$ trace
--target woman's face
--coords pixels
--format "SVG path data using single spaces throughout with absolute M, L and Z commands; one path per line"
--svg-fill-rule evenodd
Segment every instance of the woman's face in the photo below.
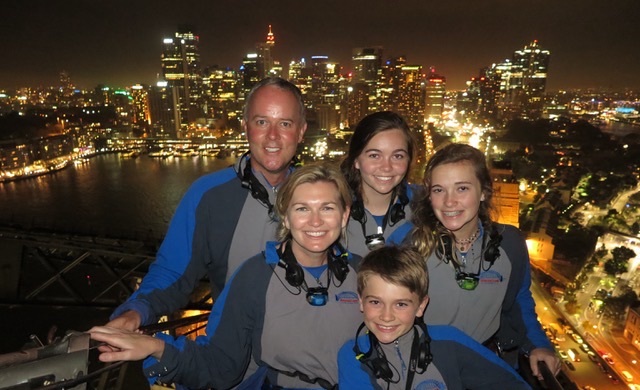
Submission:
M 439 221 L 459 239 L 466 239 L 474 233 L 478 227 L 478 213 L 480 202 L 484 200 L 484 196 L 481 185 L 470 162 L 466 161 L 439 165 L 432 170 L 429 192 L 430 201 L 435 214 Z
M 298 261 L 303 265 L 319 265 L 315 260 L 325 260 L 327 250 L 340 236 L 342 230 L 346 225 L 350 209 L 343 208 L 339 192 L 335 184 L 331 182 L 319 181 L 314 183 L 305 183 L 298 186 L 294 191 L 284 219 L 285 226 L 290 230 L 292 238 L 291 245 Z
M 362 188 L 365 198 L 377 195 L 386 195 L 392 192 L 395 188 L 404 178 L 407 172 L 410 161 L 407 138 L 401 129 L 389 129 L 381 132 L 372 137 L 354 163 L 355 168 L 360 171 L 362 179 Z

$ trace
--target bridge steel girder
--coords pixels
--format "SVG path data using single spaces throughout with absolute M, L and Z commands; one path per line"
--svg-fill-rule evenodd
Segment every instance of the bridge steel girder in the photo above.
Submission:
M 125 300 L 134 290 L 155 257 L 155 248 L 150 248 L 139 242 L 107 239 L 102 238 L 27 232 L 0 228 L 0 248 L 11 248 L 12 255 L 1 259 L 0 266 L 7 271 L 7 279 L 14 282 L 0 290 L 0 303 L 12 305 L 81 306 L 115 307 Z

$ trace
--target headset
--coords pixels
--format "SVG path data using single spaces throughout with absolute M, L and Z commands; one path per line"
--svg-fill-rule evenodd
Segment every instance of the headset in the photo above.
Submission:
M 256 177 L 251 169 L 251 165 L 248 160 L 243 170 L 241 167 L 241 163 L 246 160 L 249 155 L 250 157 L 250 151 L 246 151 L 239 159 L 234 168 L 243 188 L 247 188 L 251 192 L 252 197 L 268 209 L 269 218 L 274 218 L 274 206 L 270 201 L 268 191 L 260 181 Z M 290 164 L 295 167 L 300 166 L 300 164 L 295 155 Z
M 398 187 L 397 193 L 398 201 L 394 203 L 396 196 L 395 191 L 391 198 L 388 210 L 384 217 L 382 225 L 375 234 L 369 235 L 366 234 L 366 227 L 367 217 L 362 200 L 357 198 L 353 201 L 350 214 L 353 219 L 361 224 L 363 233 L 367 247 L 371 250 L 384 245 L 385 241 L 383 233 L 387 225 L 392 226 L 406 218 L 405 207 L 409 202 L 409 198 L 406 194 L 406 184 L 402 183 Z
M 269 199 L 269 194 L 266 188 L 260 182 L 253 173 L 248 159 L 244 169 L 241 169 L 241 163 L 250 155 L 250 151 L 246 151 L 240 158 L 234 167 L 234 168 L 243 188 L 247 188 L 251 192 L 252 197 L 268 209 L 268 213 L 271 218 L 273 218 L 274 212 L 274 206 Z
M 304 275 L 304 271 L 302 267 L 297 261 L 293 253 L 290 242 L 288 242 L 284 251 L 282 250 L 283 244 L 277 251 L 279 258 L 278 265 L 285 269 L 285 280 L 293 287 L 306 292 L 306 298 L 309 304 L 313 306 L 322 306 L 326 304 L 328 300 L 328 289 L 333 276 L 339 282 L 334 284 L 338 288 L 344 281 L 349 271 L 348 260 L 347 262 L 348 254 L 339 243 L 335 244 L 341 255 L 335 255 L 331 250 L 329 256 L 327 278 L 327 287 L 320 286 L 311 288 L 307 286 Z
M 490 269 L 498 258 L 500 257 L 500 247 L 503 237 L 497 229 L 495 225 L 491 224 L 489 228 L 488 241 L 483 237 L 482 247 L 481 251 L 483 254 L 484 261 L 488 262 L 489 266 L 486 270 Z M 436 246 L 436 255 L 446 263 L 452 262 L 454 265 L 457 264 L 453 259 L 453 242 L 452 237 L 448 234 L 440 234 L 440 245 Z
M 399 379 L 393 380 L 394 370 L 397 374 L 397 369 L 389 364 L 385 354 L 373 332 L 367 331 L 369 337 L 370 349 L 365 353 L 360 350 L 358 344 L 358 336 L 366 324 L 362 323 L 357 330 L 353 349 L 356 355 L 356 359 L 369 368 L 375 377 L 383 380 L 389 383 L 398 383 Z M 413 339 L 410 357 L 409 370 L 409 375 L 407 382 L 408 389 L 414 373 L 423 374 L 433 359 L 430 348 L 431 339 L 427 331 L 427 327 L 422 320 L 417 318 L 413 328 Z M 422 335 L 419 335 L 417 328 L 422 329 Z M 374 349 L 376 353 L 374 357 Z
M 477 273 L 468 273 L 461 270 L 460 264 L 453 260 L 453 242 L 452 237 L 448 234 L 442 234 L 440 237 L 440 245 L 436 247 L 436 255 L 446 263 L 451 263 L 455 270 L 455 280 L 460 287 L 465 290 L 473 290 L 478 286 L 480 279 L 480 274 L 482 270 L 487 271 L 492 267 L 495 262 L 500 256 L 500 246 L 503 237 L 497 229 L 496 224 L 491 224 L 488 229 L 489 232 L 487 240 L 483 235 L 481 252 L 484 260 L 490 264 L 486 269 L 480 261 Z

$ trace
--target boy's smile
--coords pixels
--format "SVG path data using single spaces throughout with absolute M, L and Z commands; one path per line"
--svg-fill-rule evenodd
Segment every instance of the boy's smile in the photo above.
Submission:
M 361 310 L 364 314 L 364 322 L 366 326 L 376 337 L 380 343 L 387 344 L 393 342 L 413 328 L 415 316 L 422 316 L 428 300 L 427 296 L 420 302 L 419 296 L 403 286 L 399 286 L 388 282 L 378 275 L 371 275 L 366 281 L 366 285 L 360 298 Z

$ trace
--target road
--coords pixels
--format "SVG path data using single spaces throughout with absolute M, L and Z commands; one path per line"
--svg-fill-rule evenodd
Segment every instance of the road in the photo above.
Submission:
M 617 384 L 607 375 L 607 371 L 612 370 L 606 362 L 599 356 L 594 357 L 595 362 L 588 358 L 587 354 L 575 340 L 563 330 L 556 334 L 556 349 L 566 352 L 571 348 L 578 352 L 579 361 L 572 361 L 575 370 L 569 369 L 567 365 L 563 363 L 563 371 L 581 388 L 588 385 L 600 390 L 605 389 L 622 389 L 627 387 L 623 380 L 619 380 Z M 575 326 L 578 320 L 574 317 L 566 317 L 562 305 L 557 305 L 546 292 L 542 290 L 538 284 L 532 284 L 532 293 L 536 302 L 536 311 L 542 324 L 551 327 L 562 328 L 558 319 L 564 319 L 574 325 L 572 329 L 577 333 L 582 335 L 585 342 L 596 355 L 599 349 L 611 353 L 618 367 L 628 367 L 622 363 L 624 358 L 617 354 L 617 348 L 613 347 L 610 334 L 586 334 Z M 637 376 L 630 370 L 635 378 L 640 378 L 640 372 Z M 563 360 L 573 360 L 569 358 Z

